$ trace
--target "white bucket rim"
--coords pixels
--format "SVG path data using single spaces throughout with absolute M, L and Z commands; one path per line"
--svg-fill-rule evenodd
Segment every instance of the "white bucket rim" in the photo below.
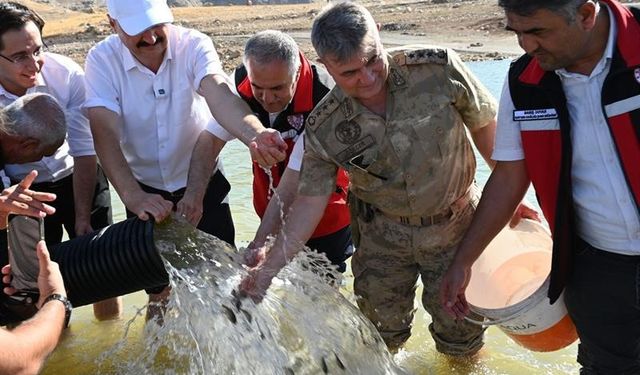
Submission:
M 547 277 L 540 287 L 539 287 L 528 297 L 512 305 L 499 308 L 485 308 L 476 306 L 470 303 L 468 303 L 470 311 L 484 318 L 483 325 L 493 325 L 503 323 L 513 319 L 534 306 L 547 297 L 547 292 L 550 282 L 550 276 Z

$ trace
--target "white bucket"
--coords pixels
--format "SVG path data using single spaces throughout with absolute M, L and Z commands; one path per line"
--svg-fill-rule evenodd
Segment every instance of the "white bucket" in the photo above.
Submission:
M 551 267 L 552 241 L 547 229 L 535 221 L 523 220 L 515 229 L 504 228 L 489 245 L 473 266 L 471 279 L 466 292 L 466 297 L 472 311 L 484 317 L 484 321 L 475 323 L 486 325 L 496 325 L 517 343 L 531 350 L 538 351 L 551 351 L 560 349 L 569 345 L 577 339 L 575 328 L 567 313 L 562 294 L 554 304 L 550 304 L 547 294 L 549 283 L 548 277 Z

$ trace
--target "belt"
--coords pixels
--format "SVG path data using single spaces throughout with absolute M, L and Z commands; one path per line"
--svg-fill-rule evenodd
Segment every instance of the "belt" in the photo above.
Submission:
M 382 211 L 375 207 L 375 211 L 380 213 L 386 217 L 402 224 L 410 226 L 418 226 L 425 227 L 439 224 L 448 220 L 456 213 L 468 206 L 474 196 L 474 186 L 472 185 L 463 195 L 454 201 L 446 211 L 434 215 L 418 216 L 403 216 L 390 214 Z
M 428 226 L 436 225 L 448 220 L 453 214 L 453 210 L 448 210 L 448 212 L 444 212 L 439 214 L 427 216 L 402 216 L 389 214 L 382 211 L 376 208 L 376 212 L 380 213 L 384 216 L 395 221 L 405 225 L 425 227 Z

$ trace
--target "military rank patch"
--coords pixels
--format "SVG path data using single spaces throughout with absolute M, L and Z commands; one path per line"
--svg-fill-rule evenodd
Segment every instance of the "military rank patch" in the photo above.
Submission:
M 330 115 L 339 107 L 340 103 L 335 97 L 332 93 L 329 93 L 314 109 L 310 115 L 307 119 L 307 125 L 313 129 L 314 128 L 319 125 L 326 120 L 326 118 Z
M 360 137 L 362 133 L 362 130 L 359 124 L 351 121 L 344 121 L 337 125 L 335 129 L 335 133 L 336 137 L 341 143 L 346 144 L 352 144 L 356 142 Z
M 436 48 L 427 48 L 425 49 L 421 49 L 406 51 L 393 56 L 394 61 L 399 65 L 411 65 L 428 64 L 430 63 L 442 65 L 446 65 L 448 61 L 448 57 L 446 49 Z

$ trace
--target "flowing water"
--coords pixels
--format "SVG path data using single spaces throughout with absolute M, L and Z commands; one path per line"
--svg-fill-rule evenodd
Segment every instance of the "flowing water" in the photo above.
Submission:
M 190 259 L 167 259 L 177 267 L 171 268 L 173 293 L 164 327 L 144 323 L 145 294 L 141 292 L 125 296 L 125 314 L 122 320 L 107 322 L 95 322 L 90 306 L 74 310 L 71 325 L 44 370 L 43 374 L 192 374 L 277 374 L 306 373 L 315 374 L 330 373 L 381 374 L 401 371 L 390 363 L 370 325 L 356 310 L 352 288 L 353 276 L 347 271 L 340 291 L 343 297 L 308 270 L 326 269 L 312 255 L 301 258 L 286 268 L 269 291 L 264 302 L 257 306 L 243 300 L 239 304 L 230 291 L 238 284 L 242 272 L 232 260 L 236 255 L 227 251 L 208 253 L 209 246 L 195 246 L 201 256 Z M 427 329 L 430 319 L 416 299 L 417 310 L 412 337 L 403 349 L 392 358 L 410 374 L 559 374 L 578 373 L 575 362 L 576 344 L 552 353 L 535 353 L 519 347 L 498 329 L 492 327 L 487 330 L 485 348 L 473 360 L 454 360 L 437 352 Z M 247 149 L 238 142 L 231 142 L 224 150 L 225 171 L 232 185 L 230 202 L 236 228 L 236 243 L 243 247 L 251 240 L 259 223 L 251 202 L 251 165 Z M 509 64 L 506 60 L 470 64 L 472 69 L 497 97 Z M 477 179 L 480 185 L 484 185 L 489 173 L 485 164 L 479 160 Z M 114 220 L 124 220 L 124 211 L 114 192 Z M 194 246 L 186 234 L 181 236 L 178 246 Z M 163 248 L 172 249 L 172 241 L 165 241 Z M 531 191 L 528 195 L 530 202 L 535 201 Z M 184 269 L 185 262 L 189 263 L 191 271 Z

